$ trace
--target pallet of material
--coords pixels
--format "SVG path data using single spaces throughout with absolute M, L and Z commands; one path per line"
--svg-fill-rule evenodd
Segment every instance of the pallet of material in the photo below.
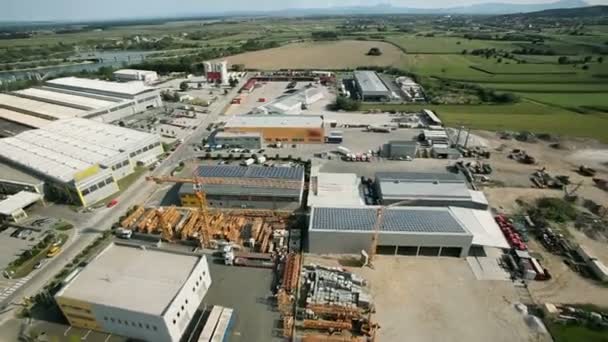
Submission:
M 340 331 L 345 330 L 352 330 L 353 327 L 351 322 L 341 321 L 319 320 L 315 320 L 305 319 L 303 322 L 303 327 L 308 329 L 327 330 L 336 330 Z
M 211 311 L 206 321 L 202 331 L 199 337 L 198 342 L 209 342 L 212 338 L 217 325 L 221 315 L 224 308 L 220 306 L 214 306 Z
M 221 314 L 214 332 L 211 342 L 222 342 L 228 340 L 228 335 L 233 323 L 233 309 L 229 308 L 224 308 Z
M 140 206 L 136 206 L 133 212 L 124 219 L 121 223 L 121 227 L 125 228 L 129 228 L 144 214 L 145 210 L 144 208 Z

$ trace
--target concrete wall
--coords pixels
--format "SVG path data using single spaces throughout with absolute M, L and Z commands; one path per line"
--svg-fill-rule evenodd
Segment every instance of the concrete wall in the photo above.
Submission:
M 371 244 L 372 232 L 358 232 L 354 231 L 342 232 L 314 231 L 308 231 L 308 252 L 318 254 L 359 254 L 361 250 L 368 251 Z M 462 248 L 461 258 L 467 255 L 472 242 L 472 235 L 440 234 L 397 234 L 381 233 L 379 237 L 378 246 L 403 246 L 446 247 L 458 247 Z
M 197 309 L 210 287 L 212 282 L 206 257 L 203 256 L 192 272 L 190 276 L 172 302 L 162 315 L 163 320 L 168 329 L 169 334 L 174 341 L 179 341 L 186 328 L 195 314 Z
M 225 137 L 217 136 L 213 138 L 213 143 L 217 145 L 230 146 L 241 146 L 242 148 L 253 149 L 261 149 L 261 137 Z
M 172 338 L 164 320 L 160 316 L 102 305 L 93 304 L 93 312 L 97 321 L 101 327 L 101 331 L 117 335 L 149 341 L 169 342 L 178 341 Z
M 207 203 L 210 207 L 219 208 L 257 209 L 266 209 L 289 210 L 296 210 L 301 207 L 300 200 L 295 199 L 292 201 L 276 200 L 278 201 L 263 201 L 255 200 L 237 199 L 236 197 L 228 196 L 223 196 L 222 199 L 207 199 Z M 180 197 L 181 205 L 185 207 L 191 207 L 198 208 L 200 205 L 198 200 L 194 194 L 181 194 Z
M 81 199 L 81 205 L 86 206 L 93 204 L 101 200 L 106 198 L 119 191 L 119 187 L 110 171 L 100 173 L 94 177 L 90 177 L 84 181 L 77 184 L 76 187 L 80 193 Z M 107 183 L 110 178 L 111 180 L 108 185 Z M 103 186 L 99 186 L 102 184 L 103 182 Z M 93 188 L 97 188 L 94 191 Z

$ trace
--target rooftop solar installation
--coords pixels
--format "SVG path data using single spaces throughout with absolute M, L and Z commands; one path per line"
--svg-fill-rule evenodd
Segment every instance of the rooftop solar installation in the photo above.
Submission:
M 441 233 L 468 234 L 461 224 L 455 218 L 450 210 L 446 208 L 416 207 L 408 208 L 396 208 L 386 209 L 384 215 L 384 221 L 380 231 L 386 232 L 403 233 Z M 346 208 L 324 207 L 314 207 L 311 226 L 311 230 L 346 231 L 372 231 L 376 222 L 376 216 L 377 208 L 373 207 L 358 207 Z
M 238 178 L 261 178 L 276 179 L 299 180 L 304 176 L 304 167 L 283 167 L 243 166 L 221 165 L 202 165 L 195 171 L 195 175 L 199 177 L 215 177 Z

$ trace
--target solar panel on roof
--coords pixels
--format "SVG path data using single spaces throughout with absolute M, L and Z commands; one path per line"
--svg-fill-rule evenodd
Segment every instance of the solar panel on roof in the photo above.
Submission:
M 436 233 L 467 233 L 464 229 L 448 210 L 440 209 L 386 209 L 384 215 L 384 221 L 380 231 L 393 232 Z M 314 208 L 313 219 L 311 229 L 345 231 L 369 231 L 373 230 L 376 220 L 376 209 L 372 208 L 324 208 Z
M 298 180 L 302 178 L 304 173 L 304 167 L 298 167 L 291 168 L 285 167 L 275 167 L 251 166 L 247 167 L 243 166 L 223 165 L 211 166 L 213 165 L 201 165 L 195 172 L 196 175 L 200 177 L 215 177 L 238 178 L 260 178 L 283 179 L 294 179 Z

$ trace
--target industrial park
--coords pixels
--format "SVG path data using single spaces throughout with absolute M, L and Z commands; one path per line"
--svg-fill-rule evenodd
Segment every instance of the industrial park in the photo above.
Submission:
M 244 51 L 228 49 L 196 61 L 196 71 L 183 72 L 153 65 L 165 59 L 194 54 L 189 48 L 166 49 L 140 63 L 130 61 L 104 69 L 52 75 L 33 70 L 23 87 L 1 82 L 0 103 L 0 341 L 185 342 L 256 341 L 348 342 L 419 341 L 602 341 L 556 338 L 558 329 L 585 329 L 601 335 L 608 333 L 608 157 L 606 145 L 599 141 L 501 126 L 492 131 L 469 120 L 454 120 L 451 112 L 472 104 L 471 91 L 483 92 L 454 78 L 426 79 L 408 69 L 369 63 L 350 67 L 300 67 L 307 55 L 293 58 L 294 68 L 285 68 L 288 58 L 269 69 L 270 58 L 253 68 L 243 54 L 262 52 L 280 53 L 289 44 L 314 44 L 303 40 L 260 49 L 250 47 L 261 42 L 249 40 Z M 367 37 L 361 41 L 366 62 L 388 57 L 392 52 L 378 40 Z M 438 103 L 438 88 L 454 87 L 468 103 Z M 171 39 L 190 42 L 207 39 L 184 31 Z M 354 32 L 376 26 L 378 18 L 355 25 Z M 127 44 L 160 43 L 168 37 L 154 41 L 137 36 Z M 465 114 L 483 121 L 494 114 L 471 112 Z M 211 21 L 200 25 L 201 33 L 218 23 Z M 407 56 L 405 49 L 393 41 L 391 46 Z M 316 39 L 332 32 L 313 31 Z M 336 45 L 332 38 L 318 45 Z M 411 28 L 400 26 L 399 35 Z

